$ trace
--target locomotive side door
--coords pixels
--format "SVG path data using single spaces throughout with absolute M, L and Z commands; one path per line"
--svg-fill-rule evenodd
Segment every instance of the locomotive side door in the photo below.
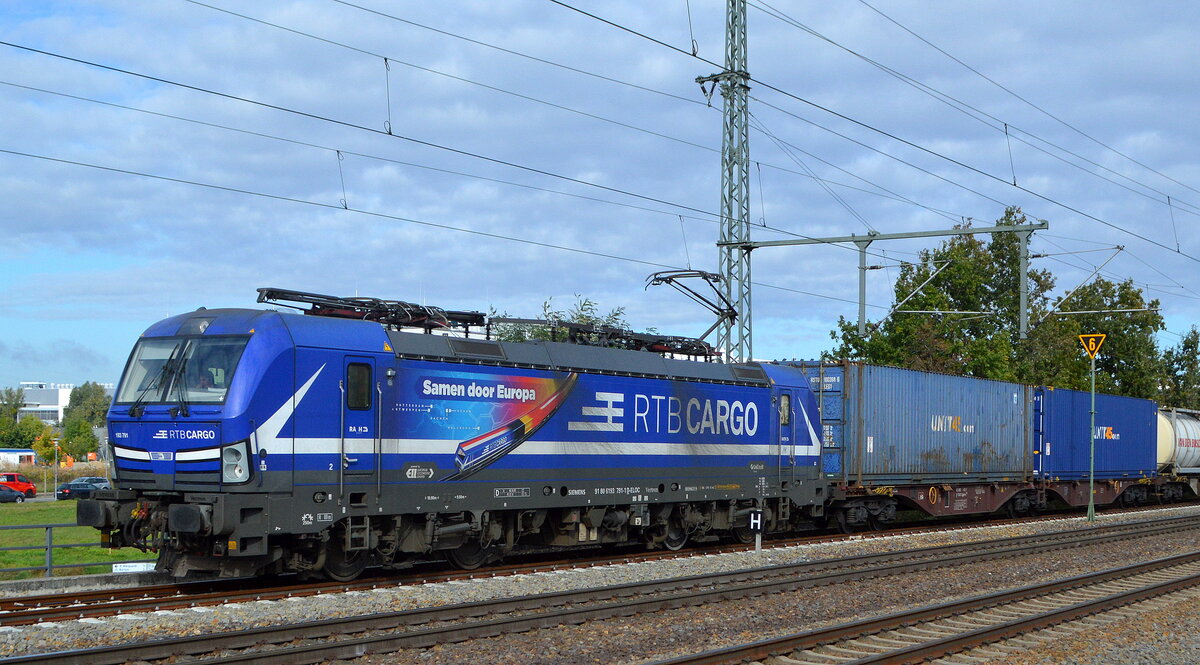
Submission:
M 361 476 L 372 474 L 376 469 L 378 453 L 378 420 L 379 406 L 375 380 L 376 368 L 374 359 L 366 356 L 346 356 L 339 385 L 342 398 L 339 450 L 341 462 L 340 484 L 361 482 Z M 345 478 L 353 476 L 353 481 Z
M 779 457 L 780 480 L 791 479 L 790 471 L 795 465 L 795 407 L 793 403 L 794 395 L 790 389 L 786 389 L 779 392 L 777 405 L 778 409 L 777 420 L 779 424 L 778 435 Z

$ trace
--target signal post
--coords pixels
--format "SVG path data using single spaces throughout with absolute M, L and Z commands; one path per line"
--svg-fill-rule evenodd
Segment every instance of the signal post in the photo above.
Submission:
M 1094 486 L 1095 421 L 1095 358 L 1106 338 L 1106 334 L 1086 334 L 1078 336 L 1085 351 L 1089 356 L 1091 361 L 1091 386 L 1090 425 L 1088 433 L 1089 441 L 1089 498 L 1087 516 L 1087 521 L 1095 522 Z

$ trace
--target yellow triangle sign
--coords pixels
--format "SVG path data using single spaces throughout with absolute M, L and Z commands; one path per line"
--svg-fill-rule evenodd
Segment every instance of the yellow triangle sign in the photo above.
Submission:
M 1079 335 L 1080 342 L 1090 358 L 1095 358 L 1106 338 L 1106 334 L 1086 334 L 1084 335 Z

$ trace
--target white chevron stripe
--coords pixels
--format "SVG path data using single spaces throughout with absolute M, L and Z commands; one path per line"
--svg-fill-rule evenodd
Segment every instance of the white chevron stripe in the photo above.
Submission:
M 535 441 L 527 441 L 508 455 L 660 455 L 683 456 L 691 455 L 710 456 L 732 455 L 767 456 L 777 453 L 777 447 L 767 444 L 720 444 L 621 442 Z M 457 451 L 457 442 L 452 440 L 432 439 L 383 439 L 382 450 L 384 454 L 429 454 L 452 455 Z M 297 438 L 295 442 L 295 454 L 337 454 L 339 441 L 335 438 Z M 346 438 L 346 453 L 369 454 L 373 452 L 373 439 Z
M 292 454 L 292 439 L 287 437 L 283 438 L 278 437 L 284 426 L 317 378 L 326 366 L 323 364 L 301 387 L 296 393 L 282 404 L 279 409 L 256 429 L 256 443 L 260 449 L 265 448 L 269 454 Z

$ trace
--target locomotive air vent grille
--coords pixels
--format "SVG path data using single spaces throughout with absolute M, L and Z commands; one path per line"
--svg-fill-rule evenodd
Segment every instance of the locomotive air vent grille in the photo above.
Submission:
M 505 360 L 506 357 L 501 346 L 497 342 L 453 338 L 449 338 L 449 342 L 451 347 L 456 356 L 479 357 Z
M 765 382 L 767 379 L 765 372 L 760 367 L 744 366 L 735 366 L 730 367 L 735 378 L 748 381 L 756 381 Z

